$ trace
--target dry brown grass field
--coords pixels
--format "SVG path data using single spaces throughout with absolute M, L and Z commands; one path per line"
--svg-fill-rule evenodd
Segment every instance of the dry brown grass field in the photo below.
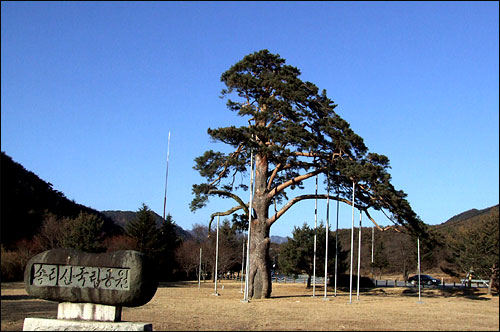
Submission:
M 153 330 L 175 331 L 180 330 L 216 330 L 220 331 L 261 330 L 269 331 L 274 330 L 306 331 L 325 330 L 408 330 L 460 330 L 499 330 L 499 296 L 487 296 L 484 289 L 470 289 L 470 290 L 427 288 L 422 289 L 420 303 L 416 288 L 394 287 L 380 287 L 361 291 L 359 302 L 354 289 L 350 304 L 348 291 L 338 290 L 337 297 L 333 297 L 333 289 L 328 288 L 327 301 L 324 296 L 324 288 L 316 286 L 316 296 L 312 298 L 312 289 L 306 289 L 303 284 L 273 284 L 272 298 L 242 302 L 241 282 L 229 281 L 218 282 L 218 296 L 214 295 L 214 283 L 207 281 L 198 289 L 198 282 L 161 283 L 153 299 L 144 306 L 135 308 L 123 308 L 122 321 L 128 321 L 153 323 Z M 27 295 L 21 282 L 1 284 L 1 331 L 22 331 L 23 322 L 25 317 L 57 318 L 57 303 L 33 298 Z

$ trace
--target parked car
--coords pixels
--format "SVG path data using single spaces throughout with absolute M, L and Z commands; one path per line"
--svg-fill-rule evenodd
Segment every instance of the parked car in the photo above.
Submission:
M 420 284 L 431 285 L 438 285 L 441 283 L 440 280 L 439 280 L 428 275 L 421 274 L 420 277 Z M 415 275 L 411 277 L 407 280 L 413 285 L 417 285 L 418 284 L 419 276 L 417 275 Z

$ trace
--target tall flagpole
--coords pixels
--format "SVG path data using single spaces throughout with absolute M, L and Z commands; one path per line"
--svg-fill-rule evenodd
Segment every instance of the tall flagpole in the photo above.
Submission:
M 169 130 L 168 137 L 168 142 L 167 155 L 166 174 L 165 187 L 164 200 L 163 219 L 166 220 L 166 213 L 165 215 L 166 210 L 167 192 L 168 171 L 169 159 L 169 155 L 170 137 L 170 132 Z
M 315 214 L 314 235 L 314 246 L 313 267 L 313 298 L 315 295 L 316 275 L 316 260 L 317 240 L 317 198 L 315 200 Z M 315 193 L 317 197 L 318 192 L 318 175 L 316 175 L 316 188 Z
M 419 236 L 417 239 L 417 244 L 418 262 L 418 281 L 419 299 L 418 303 L 421 303 L 421 278 L 420 280 L 421 274 L 420 255 L 420 251 Z

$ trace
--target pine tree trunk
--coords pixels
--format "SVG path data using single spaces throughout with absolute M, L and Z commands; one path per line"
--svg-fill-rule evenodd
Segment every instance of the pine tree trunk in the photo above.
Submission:
M 253 298 L 257 299 L 270 297 L 272 290 L 271 267 L 272 266 L 269 254 L 270 242 L 270 227 L 267 223 L 270 202 L 267 197 L 267 177 L 268 165 L 267 158 L 260 156 L 256 156 L 255 192 L 252 207 L 256 214 L 256 218 L 252 220 L 250 239 L 250 261 L 249 284 L 249 298 Z
M 251 236 L 250 251 L 249 297 L 257 299 L 270 297 L 272 289 L 271 276 L 271 267 L 269 255 L 270 240 L 269 235 L 269 228 L 254 221 L 252 225 L 253 228 Z

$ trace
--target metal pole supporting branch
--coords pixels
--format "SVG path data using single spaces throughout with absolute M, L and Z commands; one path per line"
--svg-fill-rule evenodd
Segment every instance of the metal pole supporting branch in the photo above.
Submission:
M 314 239 L 313 268 L 313 297 L 315 296 L 316 276 L 316 260 L 317 240 L 317 198 L 315 200 L 315 214 L 314 235 Z M 316 175 L 316 188 L 315 193 L 317 197 L 318 192 L 318 175 Z
M 337 265 L 338 253 L 338 231 L 339 211 L 339 202 L 337 199 L 337 213 L 336 224 L 335 243 L 335 267 L 334 294 L 335 298 L 337 295 L 337 281 L 338 269 Z
M 355 184 L 353 181 L 353 185 L 352 206 L 352 219 L 351 236 L 350 257 L 350 286 L 349 303 L 352 303 L 352 282 L 353 262 L 353 250 L 354 230 L 354 209 L 355 189 Z
M 357 301 L 359 301 L 360 283 L 360 272 L 361 252 L 361 235 L 362 229 L 361 231 L 362 225 L 362 211 L 360 210 L 359 230 L 358 237 L 359 237 L 358 242 L 358 262 L 357 281 Z
M 242 248 L 243 246 L 242 255 L 242 265 L 241 274 L 240 289 L 240 293 L 243 293 L 243 283 L 244 273 L 245 251 L 245 238 L 243 235 L 243 243 Z
M 249 214 L 249 219 L 247 237 L 247 255 L 246 264 L 245 285 L 244 298 L 241 302 L 249 302 L 248 295 L 249 297 L 249 283 L 250 261 L 250 244 L 251 228 L 252 210 L 253 188 L 253 174 L 254 176 L 253 167 L 253 151 L 251 152 L 250 171 L 251 171 L 250 178 L 250 194 L 248 214 Z
M 200 289 L 201 283 L 202 264 L 202 249 L 200 246 L 200 251 L 199 268 L 198 285 L 198 289 Z
M 326 216 L 325 237 L 325 267 L 324 288 L 324 300 L 328 300 L 327 295 L 327 289 L 328 265 L 327 267 L 328 261 L 328 248 L 329 228 L 329 184 L 327 184 L 328 188 L 327 193 L 327 199 Z M 328 176 L 327 178 L 327 183 L 328 181 Z
M 215 270 L 215 292 L 213 295 L 217 296 L 221 295 L 217 293 L 217 289 L 218 271 L 218 252 L 219 234 L 219 223 L 220 217 L 218 214 L 217 219 L 217 223 L 216 242 L 216 251 Z

